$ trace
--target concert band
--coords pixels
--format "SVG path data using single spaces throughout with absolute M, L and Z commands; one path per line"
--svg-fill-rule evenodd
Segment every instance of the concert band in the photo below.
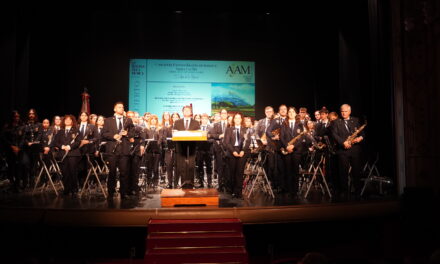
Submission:
M 114 115 L 109 117 L 81 112 L 77 120 L 73 115 L 55 116 L 50 120 L 46 119 L 39 123 L 36 109 L 29 109 L 24 123 L 17 111 L 12 111 L 10 121 L 2 128 L 1 143 L 5 146 L 3 154 L 8 165 L 8 177 L 13 192 L 21 192 L 33 187 L 38 168 L 41 164 L 37 162 L 40 154 L 49 167 L 49 158 L 53 156 L 60 165 L 64 195 L 75 196 L 83 185 L 86 176 L 93 165 L 90 158 L 100 166 L 108 168 L 107 190 L 109 199 L 113 199 L 117 193 L 124 199 L 141 193 L 140 182 L 145 179 L 152 188 L 186 189 L 199 188 L 216 188 L 221 192 L 229 193 L 234 198 L 243 199 L 243 182 L 246 164 L 259 155 L 264 155 L 263 168 L 275 194 L 301 199 L 301 183 L 310 163 L 317 155 L 326 159 L 323 169 L 335 197 L 347 197 L 351 194 L 360 195 L 361 154 L 365 133 L 359 119 L 351 116 L 351 105 L 345 104 L 340 107 L 340 116 L 324 107 L 309 115 L 305 107 L 297 108 L 280 105 L 276 114 L 272 105 L 264 108 L 264 118 L 257 120 L 239 113 L 222 109 L 211 116 L 205 113 L 194 114 L 191 106 L 184 106 L 181 113 L 139 113 L 132 111 L 125 112 L 123 102 L 116 102 L 114 106 Z M 172 140 L 173 130 L 202 130 L 207 134 L 208 141 L 177 144 Z M 146 176 L 140 175 L 140 168 L 146 168 Z

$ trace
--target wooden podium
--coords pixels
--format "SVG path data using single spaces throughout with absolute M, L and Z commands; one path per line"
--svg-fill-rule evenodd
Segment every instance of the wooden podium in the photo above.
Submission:
M 176 171 L 177 175 L 181 178 L 182 189 L 193 189 L 194 185 L 195 164 L 196 148 L 196 142 L 207 141 L 207 132 L 198 130 L 192 131 L 188 130 L 186 131 L 172 131 L 172 141 L 176 142 Z
M 203 206 L 218 207 L 219 203 L 219 195 L 217 189 L 163 189 L 161 193 L 161 206 L 164 207 L 190 206 Z

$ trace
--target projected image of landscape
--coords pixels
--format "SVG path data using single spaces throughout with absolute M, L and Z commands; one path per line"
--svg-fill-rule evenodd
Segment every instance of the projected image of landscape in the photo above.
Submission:
M 192 105 L 194 114 L 206 113 L 212 115 L 224 108 L 231 112 L 241 112 L 247 116 L 255 116 L 255 63 L 247 61 L 215 61 L 193 60 L 168 60 L 146 59 L 131 59 L 130 63 L 129 76 L 129 109 L 141 113 L 149 112 L 160 116 L 164 112 L 180 112 L 184 105 Z
M 240 112 L 247 116 L 254 116 L 255 98 L 255 84 L 240 84 L 218 83 L 213 83 L 212 86 L 211 100 L 212 102 L 212 112 L 217 112 L 224 108 L 231 112 Z

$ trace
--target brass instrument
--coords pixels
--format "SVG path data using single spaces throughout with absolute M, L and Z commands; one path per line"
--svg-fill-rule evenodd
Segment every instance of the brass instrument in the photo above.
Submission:
M 351 145 L 355 144 L 354 143 L 355 138 L 356 139 L 360 132 L 362 132 L 365 128 L 367 124 L 367 122 L 364 123 L 366 124 L 363 124 L 360 128 L 356 129 L 354 133 L 347 138 L 346 141 Z
M 298 141 L 300 137 L 307 133 L 307 131 L 303 131 L 293 138 L 288 142 L 287 146 L 293 145 Z M 280 149 L 283 155 L 285 155 L 289 154 L 289 153 L 286 149 L 282 148 Z

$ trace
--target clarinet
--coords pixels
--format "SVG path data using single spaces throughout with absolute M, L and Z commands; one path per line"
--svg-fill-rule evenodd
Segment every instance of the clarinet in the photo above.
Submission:
M 112 151 L 112 153 L 115 153 L 117 148 L 122 142 L 122 138 L 120 139 L 118 139 Z M 125 131 L 125 124 L 127 119 L 123 121 L 125 122 L 123 123 L 121 132 L 118 133 L 120 136 L 122 132 Z
M 66 157 L 68 154 L 69 150 L 65 150 L 65 153 L 62 158 L 60 162 L 63 162 Z M 76 139 L 79 134 L 80 133 L 76 133 L 75 137 L 73 138 L 69 145 L 73 144 L 74 143 Z

